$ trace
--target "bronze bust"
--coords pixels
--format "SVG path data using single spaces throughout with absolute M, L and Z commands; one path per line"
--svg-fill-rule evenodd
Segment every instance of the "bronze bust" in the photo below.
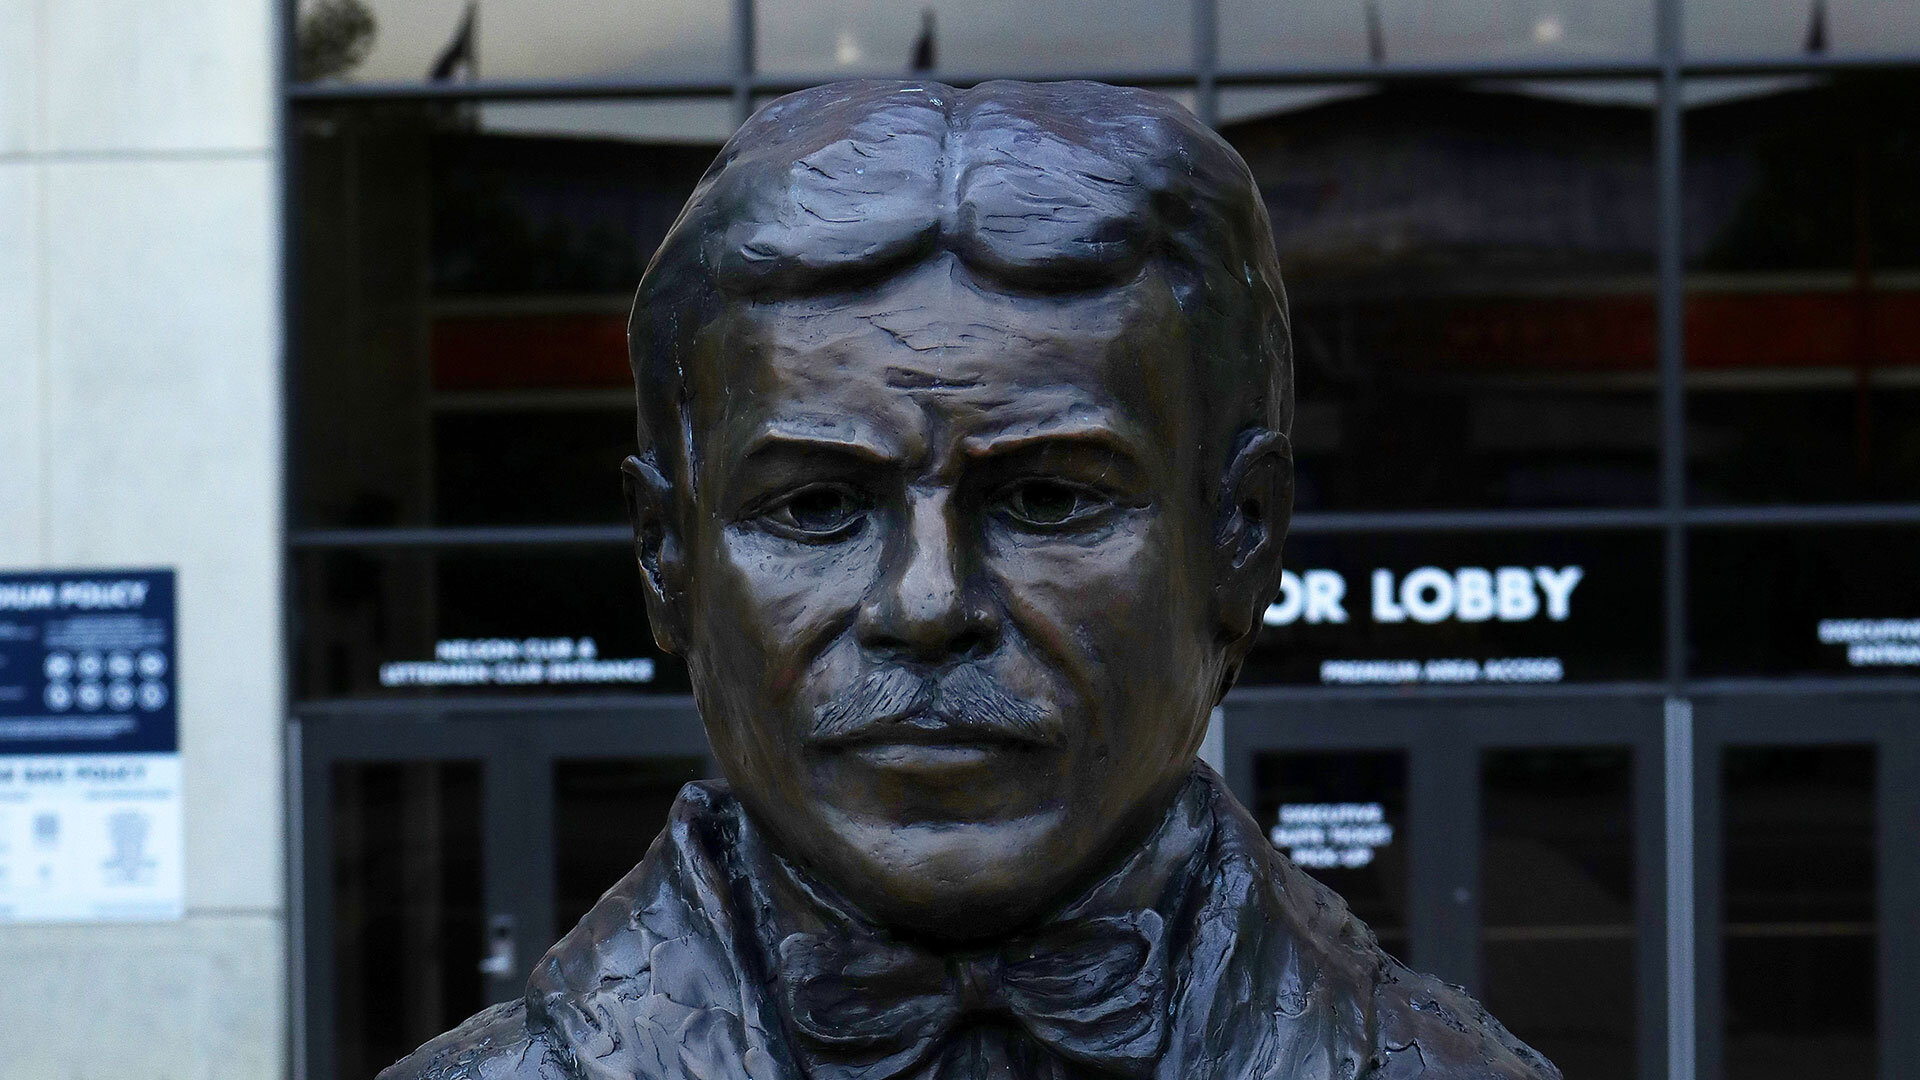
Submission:
M 535 968 L 523 1000 L 488 1009 L 381 1075 L 410 1078 L 872 1080 L 996 1077 L 1548 1078 L 1559 1074 L 1464 994 L 1391 960 L 1339 899 L 1288 863 L 1194 753 L 1276 590 L 1291 499 L 1289 333 L 1272 234 L 1252 177 L 1235 151 L 1167 97 L 1095 84 L 855 82 L 813 89 L 769 104 L 731 139 L 693 194 L 641 281 L 629 330 L 640 448 L 624 467 L 645 601 L 660 646 L 686 657 L 723 781 L 689 785 L 646 857 Z

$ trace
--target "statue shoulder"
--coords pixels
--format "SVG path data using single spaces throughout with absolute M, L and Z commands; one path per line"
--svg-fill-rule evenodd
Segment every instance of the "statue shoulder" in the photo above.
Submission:
M 512 1001 L 487 1008 L 454 1029 L 426 1043 L 405 1058 L 381 1072 L 376 1080 L 576 1080 L 565 1055 L 553 1047 L 544 1036 L 531 1031 L 526 1024 L 524 1001 Z
M 1376 1034 L 1371 1068 L 1362 1075 L 1367 1080 L 1562 1080 L 1557 1067 L 1513 1035 L 1463 988 L 1412 971 L 1388 957 L 1375 986 L 1373 1006 Z
M 1225 924 L 1239 954 L 1254 966 L 1243 985 L 1267 987 L 1275 1014 L 1288 1017 L 1325 1016 L 1332 1026 L 1313 1037 L 1325 1040 L 1336 1059 L 1357 1066 L 1361 1080 L 1561 1080 L 1557 1068 L 1510 1033 L 1462 988 L 1413 972 L 1381 949 L 1374 934 L 1340 898 L 1277 851 L 1243 808 L 1223 791 L 1217 802 L 1216 856 L 1210 873 L 1218 910 L 1233 917 Z M 1325 1010 L 1309 1007 L 1317 999 Z

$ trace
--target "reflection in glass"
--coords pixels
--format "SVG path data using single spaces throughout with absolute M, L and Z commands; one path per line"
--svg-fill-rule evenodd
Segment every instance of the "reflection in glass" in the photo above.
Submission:
M 1854 74 L 1825 80 L 1789 79 L 1697 82 L 1689 90 L 1696 105 L 1687 112 L 1686 241 L 1691 262 L 1686 327 L 1691 498 L 1706 503 L 1834 502 L 1920 499 L 1920 218 L 1913 192 L 1920 191 L 1920 75 Z
M 1920 673 L 1920 560 L 1920 531 L 1910 527 L 1697 530 L 1689 541 L 1689 607 L 1693 614 L 1690 668 L 1705 676 L 1841 675 L 1910 677 Z
M 335 763 L 332 773 L 332 862 L 334 1037 L 335 1069 L 340 1077 L 370 1077 L 428 1039 L 462 1021 L 485 1004 L 479 964 L 483 947 L 481 856 L 481 765 L 477 762 L 345 763 Z
M 1876 900 L 1875 750 L 1866 746 L 1731 747 L 1724 754 L 1725 1076 L 1753 1080 L 1794 1080 L 1810 1076 L 1875 1076 L 1879 919 Z
M 705 761 L 697 757 L 562 760 L 553 763 L 556 938 L 569 932 L 597 900 L 639 863 L 651 842 L 667 824 L 668 812 L 681 787 L 705 775 Z
M 1055 77 L 1064 72 L 1109 73 L 1184 68 L 1192 64 L 1190 5 L 1159 0 L 1059 0 L 1041 5 L 1015 0 L 951 0 L 945 3 L 897 3 L 886 0 L 757 0 L 757 64 L 765 72 L 834 78 L 862 76 L 904 76 L 916 72 L 1043 74 Z
M 637 104 L 603 102 L 311 109 L 302 112 L 293 378 L 296 520 L 303 525 L 371 527 L 442 524 L 616 523 L 622 520 L 617 464 L 632 447 L 632 402 L 625 347 L 625 321 L 635 282 L 727 130 L 711 126 L 713 102 Z M 704 131 L 712 141 L 683 141 Z
M 1683 6 L 1685 51 L 1696 56 L 1790 57 L 1829 54 L 1888 54 L 1920 48 L 1920 7 L 1909 0 L 1686 0 Z
M 1227 68 L 1247 68 L 1368 63 L 1405 64 L 1436 62 L 1651 57 L 1655 16 L 1651 0 L 1521 0 L 1500 4 L 1448 3 L 1443 0 L 1346 0 L 1334 3 L 1272 3 L 1265 0 L 1218 0 L 1220 61 Z
M 1610 96 L 1545 94 L 1530 86 L 1337 88 L 1265 98 L 1272 111 L 1258 115 L 1259 95 L 1225 95 L 1223 133 L 1246 157 L 1264 193 L 1292 303 L 1299 405 L 1294 435 L 1302 510 L 1649 505 L 1656 496 L 1655 322 L 1652 290 L 1655 237 L 1650 114 L 1637 82 Z
M 1635 935 L 1631 751 L 1625 748 L 1496 750 L 1482 756 L 1483 1000 L 1514 1032 L 1554 1062 L 1568 1077 L 1627 1080 L 1634 1075 Z
M 631 551 L 623 544 L 546 551 L 491 548 L 439 551 L 311 551 L 300 553 L 295 565 L 299 609 L 303 614 L 295 662 L 295 692 L 303 699 L 374 695 L 433 696 L 450 694 L 687 693 L 685 664 L 659 652 L 649 631 Z
M 703 145 L 714 149 L 732 133 L 735 125 L 734 103 L 728 98 L 697 98 L 689 99 L 646 99 L 611 101 L 538 102 L 486 101 L 474 107 L 478 131 L 499 135 L 517 135 L 567 139 L 598 138 L 643 143 Z
M 1407 949 L 1407 846 L 1410 842 L 1406 820 L 1407 757 L 1403 751 L 1334 751 L 1330 752 L 1271 752 L 1255 754 L 1253 814 L 1275 843 L 1311 875 L 1343 896 L 1356 916 L 1369 925 L 1389 952 L 1404 957 Z
M 731 6 L 702 0 L 567 0 L 563 3 L 512 0 L 297 0 L 299 50 L 298 79 L 361 82 L 392 82 L 565 79 L 573 78 L 724 79 L 731 75 Z

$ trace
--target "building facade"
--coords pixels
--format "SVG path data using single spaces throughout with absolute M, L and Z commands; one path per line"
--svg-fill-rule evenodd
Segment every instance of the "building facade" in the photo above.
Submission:
M 50 3 L 0 2 L 0 571 L 170 568 L 177 586 L 178 789 L 183 888 L 167 917 L 126 921 L 26 921 L 13 914 L 37 861 L 15 785 L 0 800 L 0 1060 L 0 1077 L 266 1077 L 286 1074 L 288 889 L 285 881 L 284 640 L 282 632 L 280 182 L 273 10 L 258 2 Z M 1 708 L 0 760 L 15 764 L 12 700 Z
M 1920 9 L 1890 0 L 1370 0 L 1289 6 L 1238 0 L 962 2 L 302 0 L 295 6 L 17 3 L 1 7 L 0 164 L 0 336 L 0 569 L 166 566 L 178 573 L 186 905 L 175 922 L 1 925 L 0 1014 L 57 1032 L 15 1056 L 0 1026 L 0 1074 L 364 1077 L 520 984 L 533 961 L 645 850 L 679 784 L 712 772 L 683 666 L 654 649 L 634 579 L 616 466 L 633 439 L 623 325 L 634 282 L 693 185 L 737 122 L 774 95 L 838 77 L 1099 78 L 1173 93 L 1241 150 L 1266 196 L 1294 312 L 1299 490 L 1284 587 L 1206 751 L 1281 846 L 1344 894 L 1395 954 L 1466 986 L 1573 1077 L 1892 1076 L 1920 1047 L 1920 814 Z

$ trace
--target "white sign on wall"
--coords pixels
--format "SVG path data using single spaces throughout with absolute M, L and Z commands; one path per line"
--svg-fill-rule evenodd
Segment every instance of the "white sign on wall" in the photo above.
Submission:
M 100 921 L 170 919 L 181 917 L 183 904 L 180 760 L 177 753 L 0 757 L 0 921 Z
M 175 582 L 171 570 L 0 573 L 0 922 L 157 920 L 180 918 L 184 908 L 181 773 L 177 733 Z

